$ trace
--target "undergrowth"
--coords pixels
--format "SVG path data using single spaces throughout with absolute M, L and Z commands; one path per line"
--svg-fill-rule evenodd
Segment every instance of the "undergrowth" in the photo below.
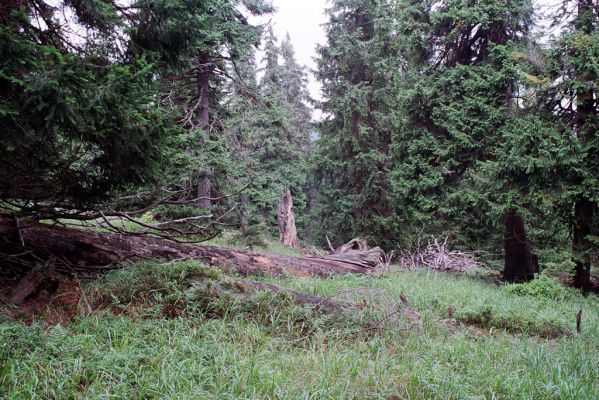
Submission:
M 565 287 L 547 274 L 539 274 L 534 280 L 524 283 L 507 285 L 505 289 L 508 293 L 524 296 L 529 296 L 541 299 L 563 300 L 580 295 L 575 289 Z
M 599 300 L 574 294 L 561 297 L 512 286 L 499 287 L 475 280 L 440 273 L 396 271 L 382 277 L 356 276 L 328 278 L 261 278 L 267 282 L 340 301 L 352 301 L 366 306 L 346 314 L 330 314 L 297 305 L 287 293 L 247 293 L 234 283 L 241 278 L 225 275 L 193 261 L 163 265 L 145 263 L 113 273 L 84 287 L 88 301 L 99 308 L 90 315 L 77 317 L 70 325 L 49 326 L 39 322 L 27 327 L 16 321 L 0 323 L 0 399 L 101 399 L 204 399 L 297 398 L 372 399 L 595 399 L 599 389 Z M 392 310 L 402 292 L 422 318 L 423 330 L 398 329 L 394 324 L 382 324 L 378 330 L 363 330 Z M 575 313 L 583 308 L 583 329 L 580 335 L 573 333 Z M 447 319 L 450 308 L 458 324 L 455 331 L 438 322 Z
M 353 327 L 357 330 L 371 322 L 358 317 L 350 310 L 346 310 L 341 313 L 328 313 L 313 307 L 307 307 L 296 303 L 294 298 L 288 292 L 249 291 L 238 278 L 229 276 L 195 261 L 186 261 L 164 265 L 149 263 L 141 263 L 126 269 L 114 271 L 86 288 L 87 297 L 92 299 L 93 308 L 109 308 L 113 314 L 124 314 L 137 318 L 169 318 L 182 317 L 199 323 L 209 319 L 223 319 L 229 321 L 236 319 L 252 320 L 273 334 L 282 335 L 289 339 L 297 339 L 321 329 L 335 330 Z
M 469 308 L 459 311 L 456 316 L 456 320 L 461 323 L 488 329 L 495 328 L 518 334 L 525 333 L 531 336 L 538 336 L 544 338 L 557 338 L 561 336 L 572 334 L 572 331 L 565 320 L 558 318 L 538 318 L 536 310 L 528 310 L 513 314 L 500 310 L 494 309 L 491 304 L 485 304 L 476 308 Z

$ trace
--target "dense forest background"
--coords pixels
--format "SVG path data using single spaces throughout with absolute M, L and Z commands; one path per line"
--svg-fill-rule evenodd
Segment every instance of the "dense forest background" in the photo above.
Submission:
M 20 221 L 104 221 L 113 229 L 112 216 L 137 221 L 161 236 L 190 236 L 198 241 L 213 237 L 228 227 L 239 229 L 248 238 L 277 229 L 277 205 L 285 187 L 293 196 L 300 240 L 321 245 L 328 238 L 337 245 L 359 235 L 388 249 L 409 249 L 431 235 L 449 237 L 454 246 L 488 252 L 490 259 L 501 260 L 505 243 L 524 246 L 525 269 L 511 278 L 528 277 L 534 252 L 542 266 L 573 274 L 575 286 L 588 290 L 599 243 L 599 101 L 597 91 L 599 71 L 599 3 L 595 0 L 565 0 L 552 16 L 550 32 L 538 30 L 539 19 L 530 0 L 332 0 L 328 7 L 327 44 L 319 47 L 317 77 L 322 86 L 323 101 L 310 100 L 306 86 L 306 69 L 297 63 L 290 38 L 276 38 L 268 25 L 253 25 L 250 18 L 274 12 L 272 6 L 261 0 L 145 0 L 126 2 L 107 0 L 47 1 L 37 0 L 7 0 L 0 7 L 0 210 Z M 17 265 L 23 253 L 5 245 L 0 249 L 4 262 Z M 324 119 L 314 123 L 310 106 L 322 109 Z

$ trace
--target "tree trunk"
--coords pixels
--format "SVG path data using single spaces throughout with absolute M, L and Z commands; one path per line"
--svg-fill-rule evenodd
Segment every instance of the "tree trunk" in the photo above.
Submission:
M 581 197 L 574 203 L 573 238 L 572 245 L 575 267 L 573 285 L 586 293 L 591 289 L 591 273 L 593 244 L 588 240 L 588 236 L 592 234 L 593 219 L 598 205 L 586 197 Z M 584 88 L 577 88 L 576 95 L 575 128 L 582 144 L 586 146 L 597 133 L 593 126 L 587 126 L 590 121 L 597 117 L 596 99 L 597 95 L 596 91 L 591 84 Z M 593 1 L 578 0 L 577 9 L 576 29 L 581 31 L 588 35 L 592 35 L 595 31 L 594 18 L 589 17 L 593 14 Z M 590 69 L 574 71 L 577 80 L 583 82 L 594 82 L 596 78 Z M 587 160 L 587 168 L 593 168 Z M 587 153 L 586 157 L 593 157 Z
M 212 73 L 213 65 L 208 54 L 202 52 L 198 55 L 197 76 L 197 95 L 198 97 L 197 124 L 207 135 L 210 130 L 210 120 L 209 116 L 210 110 L 209 96 L 210 86 L 210 80 Z M 204 209 L 210 209 L 211 205 L 212 179 L 212 168 L 200 168 L 200 175 L 198 185 L 198 190 L 199 206 Z
M 197 92 L 197 125 L 204 131 L 208 131 L 210 126 L 209 123 L 209 112 L 210 110 L 209 101 L 210 79 L 212 74 L 213 66 L 209 54 L 202 52 L 198 54 L 197 63 L 197 74 L 196 78 Z
M 504 219 L 504 263 L 503 280 L 509 282 L 525 282 L 534 279 L 534 273 L 539 271 L 537 258 L 531 253 L 530 244 L 527 238 L 524 222 L 515 209 L 512 208 L 507 210 Z M 506 99 L 507 107 L 510 111 L 514 108 L 513 87 L 513 82 L 509 82 L 506 88 Z
M 203 209 L 210 209 L 212 204 L 211 200 L 212 186 L 212 168 L 202 169 L 200 176 L 200 180 L 198 186 L 197 196 L 199 200 L 198 202 L 199 206 Z
M 524 224 L 522 219 L 514 209 L 509 209 L 505 216 L 504 222 L 505 226 L 504 239 L 505 265 L 504 263 L 503 280 L 510 282 L 519 282 L 528 281 L 534 278 L 535 265 L 526 234 Z
M 329 276 L 337 274 L 364 274 L 386 266 L 387 261 L 384 252 L 378 248 L 319 257 L 296 257 L 249 252 L 241 250 L 185 244 L 144 236 L 127 236 L 65 228 L 36 223 L 21 223 L 21 235 L 25 244 L 25 248 L 14 238 L 15 224 L 10 216 L 0 216 L 0 258 L 2 267 L 23 265 L 23 272 L 31 265 L 43 260 L 55 259 L 57 270 L 61 272 L 87 272 L 97 270 L 118 269 L 123 262 L 162 259 L 171 260 L 196 259 L 208 265 L 234 271 L 243 275 L 270 275 Z
M 329 245 L 331 248 L 331 254 L 340 254 L 345 253 L 356 250 L 363 251 L 367 251 L 369 247 L 368 247 L 367 243 L 364 239 L 360 238 L 355 238 L 334 250 L 329 241 Z
M 575 204 L 573 234 L 573 250 L 575 266 L 574 282 L 573 283 L 574 287 L 581 289 L 585 293 L 589 291 L 591 286 L 591 254 L 593 246 L 586 237 L 591 234 L 593 216 L 595 207 L 594 203 L 585 199 L 581 199 Z
M 295 248 L 300 248 L 295 222 L 295 218 L 293 210 L 293 200 L 289 188 L 285 188 L 281 199 L 278 208 L 277 216 L 280 236 L 280 242 L 287 246 Z

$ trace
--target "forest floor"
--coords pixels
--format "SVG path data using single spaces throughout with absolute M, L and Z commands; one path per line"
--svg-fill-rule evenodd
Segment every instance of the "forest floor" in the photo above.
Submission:
M 487 273 L 478 270 L 465 275 L 394 268 L 380 276 L 347 276 L 324 279 L 289 277 L 283 278 L 261 277 L 257 280 L 335 300 L 357 305 L 334 313 L 296 304 L 287 293 L 245 293 L 234 284 L 239 277 L 227 275 L 192 261 L 163 264 L 148 262 L 112 272 L 99 279 L 82 284 L 83 299 L 76 308 L 56 297 L 49 298 L 37 316 L 8 305 L 0 306 L 0 399 L 146 399 L 150 398 L 181 399 L 310 398 L 321 399 L 598 399 L 599 390 L 599 296 L 584 296 L 545 277 L 528 284 L 501 286 L 480 277 Z M 269 242 L 267 251 L 294 254 L 289 250 Z M 582 332 L 576 333 L 576 315 L 582 308 Z M 402 306 L 401 297 L 409 301 L 409 307 Z

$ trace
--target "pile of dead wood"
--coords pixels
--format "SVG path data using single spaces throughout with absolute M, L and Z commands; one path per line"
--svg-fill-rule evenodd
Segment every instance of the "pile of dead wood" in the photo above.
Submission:
M 440 271 L 446 271 L 463 272 L 475 270 L 487 267 L 479 259 L 478 254 L 473 252 L 463 252 L 450 249 L 448 245 L 448 238 L 441 240 L 431 236 L 426 245 L 422 246 L 418 245 L 413 249 L 402 251 L 398 260 L 398 263 L 401 267 L 409 269 L 430 269 Z

